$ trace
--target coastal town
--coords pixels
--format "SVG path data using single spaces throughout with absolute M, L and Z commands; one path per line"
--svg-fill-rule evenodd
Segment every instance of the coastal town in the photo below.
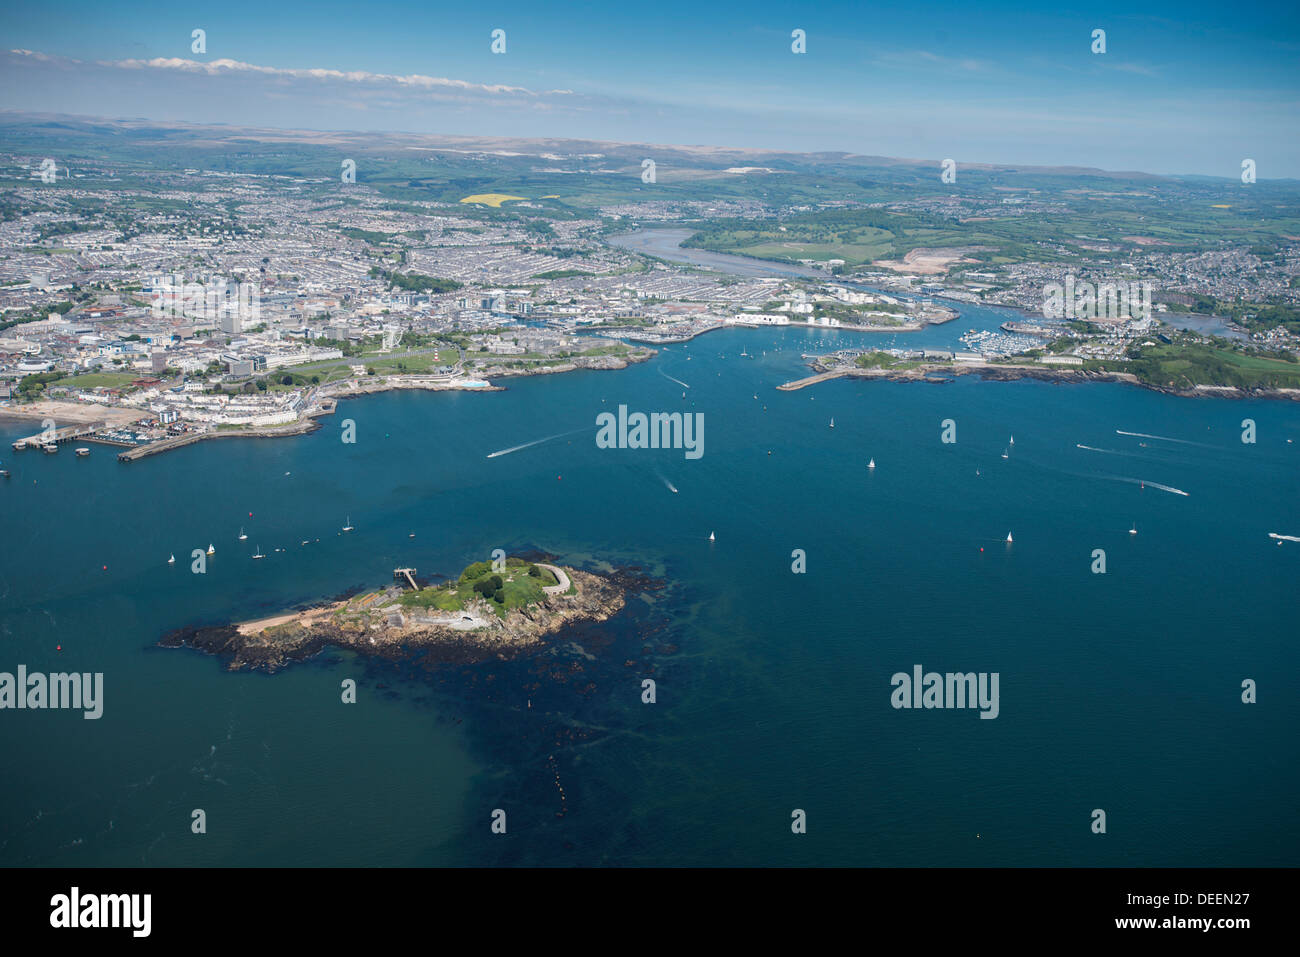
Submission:
M 1126 247 L 1131 261 L 1114 262 L 1116 244 L 1090 243 L 1102 262 L 1070 266 L 1070 281 L 1099 286 L 1118 275 L 1145 286 L 1147 301 L 1089 315 L 1045 315 L 1044 291 L 1063 274 L 1056 262 L 981 263 L 977 247 L 916 248 L 900 259 L 847 267 L 843 257 L 793 258 L 798 273 L 736 275 L 705 265 L 665 259 L 616 240 L 630 230 L 721 217 L 801 217 L 818 208 L 744 202 L 615 201 L 578 214 L 541 200 L 490 192 L 454 200 L 397 203 L 365 185 L 333 186 L 324 179 L 193 168 L 156 174 L 134 186 L 111 186 L 112 168 L 82 168 L 50 183 L 37 156 L 0 156 L 0 172 L 15 182 L 0 230 L 0 413 L 41 422 L 41 432 L 13 444 L 53 452 L 66 442 L 107 442 L 125 462 L 207 437 L 300 434 L 347 396 L 391 389 L 492 390 L 511 377 L 586 369 L 613 370 L 653 357 L 656 348 L 729 327 L 799 326 L 838 332 L 891 333 L 821 358 L 819 367 L 1011 363 L 1020 366 L 1114 372 L 1149 348 L 1211 347 L 1212 340 L 1181 320 L 1197 303 L 1298 301 L 1300 242 L 1272 255 L 1248 248 L 1170 253 L 1158 239 Z M 1262 325 L 1250 312 L 1218 320 L 1215 328 L 1278 367 L 1270 386 L 1287 389 L 1299 340 L 1294 324 Z M 908 346 L 906 334 L 956 319 L 964 303 L 1008 306 L 1023 314 L 994 329 L 969 329 L 949 349 Z M 1035 213 L 1035 202 L 1005 197 L 997 202 L 915 201 L 884 204 L 887 210 L 981 220 Z M 837 199 L 822 209 L 845 210 Z
M 342 397 L 393 388 L 485 390 L 512 376 L 590 369 L 618 369 L 653 356 L 653 345 L 687 340 L 713 329 L 773 324 L 905 332 L 957 315 L 935 302 L 851 290 L 842 284 L 765 278 L 740 279 L 648 260 L 600 241 L 601 218 L 578 223 L 541 242 L 514 224 L 490 225 L 472 215 L 478 202 L 393 211 L 377 196 L 318 214 L 259 177 L 235 177 L 232 183 L 191 169 L 189 177 L 218 180 L 201 192 L 173 194 L 185 203 L 121 228 L 69 232 L 57 212 L 36 212 L 0 224 L 0 312 L 0 411 L 48 423 L 42 435 L 14 445 L 54 450 L 67 439 L 122 446 L 125 461 L 209 436 L 300 433 Z M 68 208 L 105 199 L 100 191 L 71 189 L 59 195 Z M 238 202 L 240 223 L 191 210 Z M 18 193 L 35 204 L 43 195 L 36 184 Z M 275 228 L 275 221 L 296 223 L 292 230 Z

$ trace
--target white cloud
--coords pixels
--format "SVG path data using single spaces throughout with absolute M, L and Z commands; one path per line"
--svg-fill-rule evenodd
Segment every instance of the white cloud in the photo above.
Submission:
M 148 59 L 130 59 L 114 61 L 97 61 L 98 66 L 128 70 L 177 71 L 192 75 L 220 76 L 238 74 L 313 80 L 329 80 L 381 86 L 387 85 L 403 89 L 440 89 L 489 94 L 503 94 L 534 97 L 576 95 L 570 90 L 533 91 L 527 88 L 500 84 L 478 84 L 460 80 L 416 74 L 398 75 L 375 73 L 364 71 L 344 71 L 322 68 L 299 69 L 264 66 L 231 59 L 219 59 L 205 62 L 181 58 L 157 58 Z M 79 65 L 81 61 L 21 49 L 9 51 L 13 54 L 49 62 L 60 60 L 71 65 Z

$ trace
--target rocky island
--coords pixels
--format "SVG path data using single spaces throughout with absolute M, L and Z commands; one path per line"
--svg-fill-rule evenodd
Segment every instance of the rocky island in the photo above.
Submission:
M 540 650 L 551 636 L 573 623 L 606 621 L 625 606 L 625 590 L 615 578 L 516 557 L 471 564 L 454 580 L 421 586 L 413 568 L 394 569 L 394 585 L 362 592 L 334 602 L 244 623 L 179 629 L 166 634 L 158 644 L 163 647 L 190 647 L 224 658 L 229 670 L 277 671 L 290 662 L 310 658 L 329 646 L 348 649 L 363 655 L 398 660 L 419 656 L 430 662 L 468 663 L 491 658 L 506 659 Z

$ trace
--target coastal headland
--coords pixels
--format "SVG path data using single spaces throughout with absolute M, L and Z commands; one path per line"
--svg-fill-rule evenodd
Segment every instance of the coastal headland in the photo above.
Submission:
M 337 400 L 399 390 L 497 392 L 506 390 L 485 377 L 506 378 L 562 373 L 580 370 L 619 370 L 654 357 L 656 350 L 642 349 L 623 355 L 582 356 L 554 365 L 502 366 L 485 370 L 483 379 L 414 374 L 353 377 L 313 389 L 298 420 L 283 425 L 218 427 L 166 435 L 136 444 L 112 436 L 111 431 L 125 429 L 150 418 L 150 411 L 49 399 L 0 407 L 0 417 L 55 422 L 58 427 L 79 426 L 75 434 L 80 441 L 101 442 L 126 448 L 116 456 L 120 462 L 129 462 L 211 439 L 228 438 L 280 438 L 308 434 L 321 428 L 317 418 L 334 413 Z M 20 441 L 36 448 L 42 443 L 40 434 Z M 109 435 L 99 435 L 89 430 L 96 428 Z
M 941 384 L 956 376 L 973 375 L 988 381 L 1011 381 L 1025 379 L 1062 383 L 1090 383 L 1105 382 L 1130 384 L 1166 394 L 1183 397 L 1258 398 L 1276 398 L 1300 401 L 1300 388 L 1246 388 L 1198 384 L 1190 387 L 1165 386 L 1144 381 L 1134 373 L 1050 367 L 1041 365 L 963 361 L 913 363 L 901 368 L 879 367 L 867 368 L 836 366 L 829 367 L 817 360 L 809 363 L 816 372 L 812 375 L 780 384 L 776 388 L 782 391 L 795 391 L 827 381 L 844 377 L 901 382 L 922 382 Z

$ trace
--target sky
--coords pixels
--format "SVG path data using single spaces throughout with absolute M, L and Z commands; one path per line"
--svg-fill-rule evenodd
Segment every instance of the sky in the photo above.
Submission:
M 215 3 L 60 1 L 57 5 L 8 3 L 0 13 L 0 110 L 281 128 L 567 138 L 654 144 L 729 146 L 806 152 L 834 151 L 939 161 L 1058 166 L 1238 177 L 1243 159 L 1255 159 L 1259 178 L 1300 177 L 1300 9 L 1296 3 L 969 3 L 765 2 L 387 2 L 365 3 L 225 0 Z M 505 31 L 505 53 L 492 53 L 492 31 Z M 806 53 L 791 51 L 796 28 L 806 35 Z M 193 52 L 195 29 L 205 30 L 205 52 Z M 1105 30 L 1105 53 L 1093 52 L 1095 30 Z

